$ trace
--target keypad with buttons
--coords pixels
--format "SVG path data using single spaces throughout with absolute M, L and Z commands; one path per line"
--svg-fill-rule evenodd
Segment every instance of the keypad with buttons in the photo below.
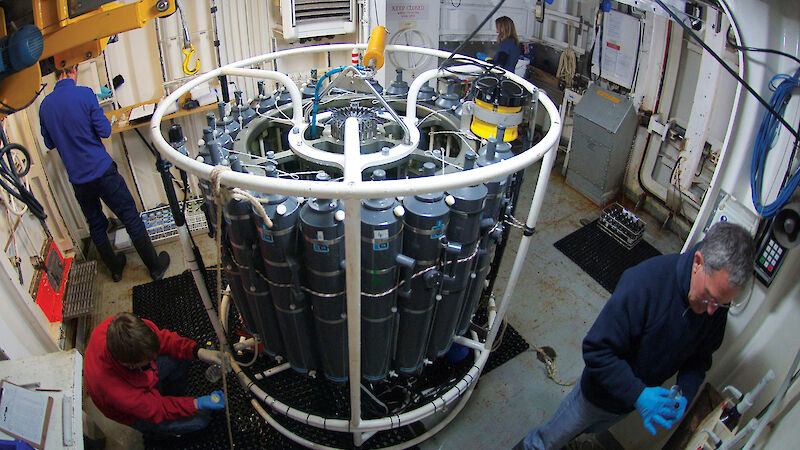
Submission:
M 783 260 L 786 249 L 776 242 L 771 233 L 770 233 L 759 248 L 755 266 L 755 271 L 758 277 L 765 285 L 769 286 Z

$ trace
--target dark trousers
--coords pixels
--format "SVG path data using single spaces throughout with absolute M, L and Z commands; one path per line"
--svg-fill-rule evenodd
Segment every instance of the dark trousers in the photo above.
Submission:
M 205 428 L 211 420 L 211 412 L 206 410 L 198 410 L 195 415 L 174 420 L 166 421 L 156 424 L 146 422 L 139 420 L 130 425 L 144 434 L 157 438 L 187 434 Z M 184 394 L 186 383 L 185 375 L 190 362 L 186 360 L 181 360 L 164 355 L 160 355 L 156 360 L 159 381 L 156 387 L 163 396 L 180 396 Z
M 101 199 L 124 224 L 130 237 L 134 239 L 146 231 L 144 224 L 140 216 L 133 198 L 122 177 L 118 172 L 115 161 L 102 176 L 90 182 L 79 184 L 72 184 L 75 194 L 82 211 L 88 223 L 92 240 L 96 245 L 101 244 L 107 240 L 107 231 L 109 223 L 102 210 Z

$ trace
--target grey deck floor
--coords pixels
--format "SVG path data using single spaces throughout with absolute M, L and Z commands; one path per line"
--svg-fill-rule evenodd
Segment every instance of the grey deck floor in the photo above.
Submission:
M 602 287 L 555 248 L 553 243 L 579 228 L 581 219 L 593 220 L 601 214 L 601 208 L 564 183 L 558 162 L 550 178 L 544 204 L 519 282 L 506 318 L 532 346 L 550 346 L 556 351 L 557 377 L 566 382 L 577 380 L 583 368 L 580 347 L 581 341 L 609 295 Z M 422 449 L 509 449 L 532 428 L 548 419 L 571 388 L 558 385 L 548 378 L 544 364 L 538 361 L 534 351 L 527 351 L 482 377 L 471 399 L 456 419 L 436 436 L 420 445 Z M 99 263 L 97 281 L 101 285 L 102 303 L 97 317 L 101 320 L 120 311 L 130 311 L 132 287 L 150 280 L 136 254 L 128 254 L 128 263 L 123 281 L 112 284 L 107 270 Z M 141 437 L 138 432 L 105 419 L 85 398 L 87 412 L 97 420 L 107 437 L 107 449 L 142 449 Z M 659 230 L 659 224 L 647 216 L 641 215 L 648 225 L 644 238 L 663 253 L 679 252 L 683 241 L 673 233 Z M 501 299 L 522 233 L 516 230 L 512 235 L 496 285 L 495 295 Z M 538 173 L 538 165 L 527 170 L 520 204 L 516 215 L 521 221 L 526 217 Z M 165 276 L 180 274 L 186 267 L 177 241 L 160 247 L 170 252 L 173 262 Z M 216 260 L 214 241 L 199 233 L 196 237 L 209 266 Z

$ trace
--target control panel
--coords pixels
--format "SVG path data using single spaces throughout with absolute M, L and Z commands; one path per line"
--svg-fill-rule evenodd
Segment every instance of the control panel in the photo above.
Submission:
M 787 254 L 787 249 L 778 243 L 772 231 L 765 233 L 765 236 L 759 244 L 755 264 L 755 272 L 759 280 L 766 286 L 770 285 Z

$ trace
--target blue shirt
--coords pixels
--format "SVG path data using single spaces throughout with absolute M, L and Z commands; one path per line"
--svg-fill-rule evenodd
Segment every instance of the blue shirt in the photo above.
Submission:
M 722 343 L 727 319 L 727 309 L 720 308 L 712 315 L 694 313 L 689 307 L 688 295 L 695 248 L 687 253 L 666 255 L 652 258 L 624 272 L 614 292 L 583 341 L 583 352 L 585 367 L 581 380 L 581 389 L 585 397 L 593 404 L 609 412 L 620 414 L 632 411 L 636 400 L 645 387 L 659 386 L 677 372 L 677 383 L 690 404 L 711 364 L 712 354 Z
M 519 45 L 511 38 L 507 38 L 500 42 L 498 50 L 493 59 L 493 61 L 507 70 L 513 72 L 520 57 L 520 52 Z
M 76 86 L 75 81 L 67 77 L 57 82 L 53 91 L 41 103 L 39 112 L 41 131 L 46 146 L 51 149 L 57 148 L 68 174 L 70 182 L 74 184 L 82 184 L 95 180 L 105 173 L 114 161 L 107 152 L 101 140 L 111 135 L 111 124 L 104 114 L 93 91 L 89 87 Z

